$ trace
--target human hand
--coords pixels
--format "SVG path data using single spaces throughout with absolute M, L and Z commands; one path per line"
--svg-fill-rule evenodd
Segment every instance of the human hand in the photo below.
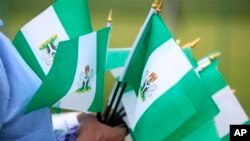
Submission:
M 80 114 L 78 117 L 80 124 L 77 137 L 77 141 L 124 141 L 124 139 L 126 135 L 126 130 L 125 128 L 117 127 L 111 127 L 106 125 L 99 122 L 94 115 L 86 114 Z

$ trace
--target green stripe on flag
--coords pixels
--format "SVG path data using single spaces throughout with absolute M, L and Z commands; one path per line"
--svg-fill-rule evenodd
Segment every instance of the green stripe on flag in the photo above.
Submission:
M 34 110 L 45 107 L 50 106 L 51 106 L 65 95 L 68 91 L 71 86 L 74 79 L 76 67 L 77 66 L 78 48 L 78 38 L 69 41 L 61 42 L 59 45 L 57 53 L 55 57 L 54 64 L 58 64 L 57 65 L 53 65 L 49 73 L 41 86 L 36 93 L 34 97 L 33 97 L 26 110 L 26 114 Z
M 124 81 L 131 85 L 137 94 L 138 92 L 141 81 L 142 75 L 144 68 L 145 64 L 147 61 L 152 52 L 172 37 L 171 33 L 169 31 L 166 26 L 163 22 L 161 18 L 158 14 L 153 14 L 147 25 L 135 50 L 132 57 L 128 68 L 124 77 Z M 131 69 L 129 68 L 137 68 L 137 70 Z M 133 79 L 136 78 L 138 79 Z
M 180 140 L 186 136 L 193 133 L 198 128 L 202 126 L 203 126 L 203 124 L 212 119 L 219 113 L 219 110 L 214 101 L 213 101 L 211 97 L 209 100 L 208 100 L 202 105 L 200 107 L 197 111 L 198 111 L 193 117 L 189 119 L 179 128 L 172 134 L 168 137 L 165 139 L 168 141 L 173 141 Z M 201 137 L 200 139 L 202 139 Z
M 173 87 L 172 87 L 159 98 L 150 106 L 139 120 L 134 130 L 134 136 L 136 140 L 143 141 L 147 141 L 162 140 L 183 124 L 183 122 L 190 118 L 190 117 L 196 113 L 196 111 L 192 104 L 186 96 L 186 95 L 182 89 L 177 85 Z M 149 129 L 151 129 L 149 135 Z M 166 125 L 167 126 L 162 126 L 162 125 Z M 159 129 L 161 130 L 156 130 Z
M 199 65 L 198 64 L 195 58 L 193 57 L 192 50 L 190 47 L 187 47 L 183 49 L 183 51 L 189 61 L 194 68 L 195 68 Z
M 190 70 L 178 83 L 178 85 L 182 85 L 181 86 L 185 91 L 190 100 L 195 107 L 199 109 L 201 105 L 203 105 L 205 101 L 207 101 L 210 97 L 211 99 L 211 94 L 207 93 L 207 91 L 204 86 L 204 85 L 199 78 L 194 70 Z
M 92 32 L 92 28 L 90 16 L 89 11 L 88 4 L 87 0 L 57 0 L 53 5 L 55 11 L 67 33 L 70 39 L 71 38 L 75 38 L 81 35 Z
M 152 16 L 152 19 L 153 21 L 151 25 L 151 29 L 149 35 L 150 35 L 149 38 L 148 47 L 147 56 L 145 61 L 147 62 L 148 59 L 152 52 L 153 52 L 164 43 L 169 40 L 172 36 L 170 32 L 164 23 L 161 17 L 157 14 L 156 14 Z M 160 36 L 163 35 L 165 36 Z
M 168 137 L 166 135 L 166 140 L 173 141 L 180 140 L 189 134 L 190 134 L 205 123 L 214 118 L 219 112 L 218 108 L 215 103 L 212 99 L 212 94 L 208 92 L 204 86 L 204 85 L 197 75 L 193 70 L 190 70 L 182 79 L 178 84 L 183 88 L 187 95 L 187 96 L 197 110 L 197 113 L 187 120 L 184 124 Z
M 228 134 L 222 138 L 221 141 L 230 141 L 230 135 Z
M 89 109 L 89 111 L 101 111 L 103 106 L 103 101 L 104 85 L 104 81 L 105 63 L 107 61 L 99 61 L 102 60 L 106 60 L 107 43 L 109 36 L 108 37 L 110 29 L 111 28 L 105 28 L 103 29 L 98 31 L 97 34 L 97 70 L 97 79 L 98 81 L 96 83 L 96 92 L 94 100 L 92 104 Z
M 215 121 L 211 120 L 205 123 L 194 131 L 194 132 L 183 139 L 181 140 L 184 141 L 220 141 L 220 139 L 218 135 L 215 127 L 214 122 Z M 170 140 L 165 140 L 168 141 Z M 174 141 L 176 141 L 175 139 Z
M 14 40 L 13 39 L 13 43 L 18 51 L 22 56 L 26 62 L 31 68 L 38 76 L 39 78 L 43 80 L 45 77 L 46 76 L 38 62 L 30 47 L 23 34 L 19 31 L 16 36 Z
M 123 81 L 127 82 L 135 91 L 136 93 L 136 95 L 138 95 L 137 91 L 138 92 L 142 76 L 144 65 L 145 67 L 145 60 L 147 53 L 148 48 L 144 48 L 147 46 L 149 40 L 149 36 L 146 34 L 149 34 L 151 29 L 150 27 L 151 25 L 152 16 L 148 23 L 142 35 L 140 40 L 133 53 L 133 55 L 130 62 L 129 61 L 129 66 L 124 77 Z M 136 71 L 129 68 L 137 68 L 137 70 Z M 138 79 L 133 79 L 136 78 Z
M 107 53 L 107 61 L 105 69 L 107 71 L 109 71 L 116 68 L 122 67 L 124 66 L 126 62 L 128 57 L 131 50 L 129 47 L 129 49 L 127 48 L 116 48 L 112 49 L 109 49 Z
M 221 73 L 219 72 L 217 67 L 218 65 L 218 60 L 214 60 L 207 68 L 203 70 L 200 74 L 201 79 L 203 82 L 207 87 L 209 92 L 213 94 L 214 94 L 220 90 L 220 89 L 224 88 L 227 84 Z

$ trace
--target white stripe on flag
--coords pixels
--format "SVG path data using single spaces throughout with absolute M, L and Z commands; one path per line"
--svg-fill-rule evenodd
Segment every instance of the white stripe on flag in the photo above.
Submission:
M 229 86 L 226 86 L 215 94 L 214 96 L 213 94 L 213 98 L 219 108 L 220 112 L 215 118 L 216 127 L 218 131 L 220 137 L 224 137 L 225 135 L 229 133 L 229 126 L 232 124 L 241 124 L 245 123 L 248 119 L 247 115 L 246 114 L 233 93 Z
M 156 100 L 169 89 L 175 85 L 186 73 L 192 69 L 191 65 L 186 58 L 186 57 L 181 49 L 172 38 L 171 38 L 155 50 L 152 53 L 149 58 L 144 69 L 143 76 L 148 70 L 148 73 L 155 72 L 157 75 L 156 85 L 157 87 L 152 93 L 152 94 L 148 100 L 142 101 L 138 96 L 135 114 L 135 118 L 132 124 L 132 128 L 134 128 L 136 124 L 145 111 L 149 108 L 152 103 Z
M 209 57 L 206 57 L 202 58 L 202 59 L 198 61 L 198 66 L 199 66 L 210 61 Z
M 115 79 L 119 78 L 122 74 L 124 70 L 124 67 L 118 67 L 120 68 L 113 69 L 110 71 L 112 75 L 114 78 Z
M 51 36 L 56 34 L 58 38 L 58 41 L 68 40 L 69 38 L 61 23 L 52 6 L 48 8 L 42 13 L 24 26 L 21 30 L 21 31 L 26 39 L 33 52 L 36 57 L 36 58 L 40 58 L 42 59 L 37 59 L 45 74 L 47 74 L 49 71 L 52 64 L 53 63 L 50 63 L 46 62 L 45 57 L 45 53 L 44 55 L 43 51 L 39 50 L 39 46 L 51 37 Z M 39 36 L 36 35 L 39 34 Z
M 126 112 L 127 121 L 126 119 L 126 121 L 129 128 L 132 128 L 132 124 L 134 119 L 135 112 L 136 102 L 137 98 L 135 93 L 132 89 L 131 91 L 124 93 L 122 99 L 122 103 Z
M 91 105 L 94 99 L 96 91 L 96 68 L 97 70 L 96 61 L 96 57 L 97 59 L 96 53 L 97 43 L 96 32 L 90 34 L 88 34 L 79 38 L 79 45 L 78 43 L 79 48 L 78 53 L 78 60 L 76 73 L 74 79 L 73 85 L 72 86 L 68 92 L 60 101 L 60 108 L 70 109 L 85 112 Z M 84 70 L 86 65 L 90 65 L 90 70 L 93 69 L 93 76 L 90 80 L 89 85 L 91 86 L 91 90 L 89 92 L 83 93 L 78 93 L 75 91 L 81 87 L 82 87 L 82 82 L 81 80 L 84 74 Z

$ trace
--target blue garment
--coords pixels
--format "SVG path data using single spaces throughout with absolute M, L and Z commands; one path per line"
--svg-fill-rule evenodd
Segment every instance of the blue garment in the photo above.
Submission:
M 50 113 L 48 107 L 31 113 L 26 115 L 23 114 L 26 107 L 34 94 L 40 85 L 41 81 L 26 64 L 17 52 L 9 39 L 4 35 L 0 31 L 0 141 L 55 141 L 55 137 L 53 131 Z
M 77 126 L 72 126 L 74 127 L 70 127 L 67 131 L 63 130 L 59 130 L 59 129 L 54 130 L 54 131 L 56 138 L 57 141 L 76 141 L 77 137 L 77 131 L 79 127 Z
M 6 108 L 7 110 L 6 106 L 7 108 L 7 104 L 9 97 L 9 87 L 6 75 L 5 76 L 5 72 L 2 62 L 1 58 L 0 61 L 0 87 L 1 85 L 0 90 L 0 112 L 6 113 L 5 112 Z M 4 119 L 4 115 L 0 113 L 0 128 L 1 130 Z

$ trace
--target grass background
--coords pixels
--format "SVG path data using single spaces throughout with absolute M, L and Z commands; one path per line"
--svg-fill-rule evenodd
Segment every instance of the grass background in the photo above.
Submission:
M 248 0 L 192 0 L 165 0 L 164 8 L 161 14 L 167 24 L 172 32 L 175 38 L 180 38 L 182 45 L 198 37 L 202 39 L 198 45 L 194 50 L 194 56 L 198 59 L 215 50 L 221 51 L 222 55 L 219 66 L 221 71 L 232 88 L 237 90 L 236 95 L 242 105 L 249 116 L 250 114 L 250 97 L 249 93 L 250 87 L 250 65 L 249 61 L 250 53 L 250 1 Z M 110 47 L 131 47 L 134 40 L 139 30 L 145 19 L 153 0 L 89 0 L 89 4 L 93 26 L 94 30 L 101 28 L 106 25 L 106 18 L 110 8 L 113 8 L 113 28 L 111 34 Z M 5 23 L 4 27 L 0 30 L 12 39 L 20 28 L 31 19 L 41 12 L 53 2 L 53 0 L 0 0 L 0 17 Z M 114 81 L 109 73 L 106 73 L 105 88 L 105 95 L 109 94 L 114 83 Z

